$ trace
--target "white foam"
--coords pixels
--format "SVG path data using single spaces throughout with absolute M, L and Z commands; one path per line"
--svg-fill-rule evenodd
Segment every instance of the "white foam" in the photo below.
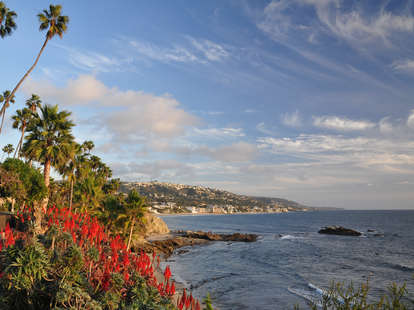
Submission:
M 284 235 L 279 238 L 282 240 L 290 240 L 299 239 L 303 239 L 303 237 L 299 237 L 291 235 Z

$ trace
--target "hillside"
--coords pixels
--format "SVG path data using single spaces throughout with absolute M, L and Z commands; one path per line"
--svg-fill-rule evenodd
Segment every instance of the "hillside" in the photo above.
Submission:
M 163 213 L 181 213 L 185 212 L 198 213 L 229 213 L 252 212 L 277 212 L 300 211 L 306 211 L 311 209 L 296 202 L 280 198 L 257 197 L 235 194 L 227 191 L 205 187 L 157 182 L 122 182 L 120 190 L 126 193 L 133 189 L 137 190 L 141 195 L 145 196 L 152 207 L 152 211 Z

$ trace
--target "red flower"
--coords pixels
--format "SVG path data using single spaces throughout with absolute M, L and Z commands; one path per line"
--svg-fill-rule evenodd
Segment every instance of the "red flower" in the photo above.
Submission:
M 169 265 L 167 265 L 164 272 L 164 277 L 167 282 L 171 276 L 171 273 Z

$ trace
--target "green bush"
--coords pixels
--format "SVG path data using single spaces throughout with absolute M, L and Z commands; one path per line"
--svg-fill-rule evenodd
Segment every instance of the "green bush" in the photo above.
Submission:
M 325 310 L 410 310 L 414 309 L 414 301 L 408 297 L 408 293 L 406 289 L 406 285 L 399 286 L 394 283 L 388 287 L 387 293 L 378 300 L 374 301 L 369 301 L 369 283 L 367 283 L 355 288 L 353 284 L 346 286 L 340 283 L 332 283 L 331 287 L 322 297 L 321 304 L 319 307 L 314 304 L 309 304 L 309 309 L 316 310 L 320 309 Z M 295 306 L 294 309 L 299 310 L 299 306 Z
M 28 164 L 18 159 L 8 158 L 3 162 L 1 166 L 5 171 L 10 172 L 15 174 L 21 182 L 24 190 L 24 195 L 20 198 L 26 203 L 31 203 L 42 200 L 47 194 L 47 189 L 45 185 L 43 176 L 39 170 L 32 167 Z M 3 193 L 4 195 L 7 193 Z

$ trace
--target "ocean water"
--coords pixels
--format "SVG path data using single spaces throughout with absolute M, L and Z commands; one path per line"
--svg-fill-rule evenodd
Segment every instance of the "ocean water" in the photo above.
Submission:
M 382 295 L 385 288 L 393 282 L 401 284 L 405 282 L 410 293 L 414 294 L 414 211 L 322 211 L 318 212 L 301 212 L 277 214 L 178 216 L 168 216 L 162 217 L 171 230 L 199 230 L 226 233 L 240 232 L 260 234 L 259 241 L 252 243 L 224 242 L 215 242 L 205 246 L 190 247 L 186 253 L 172 256 L 166 263 L 170 265 L 175 278 L 186 285 L 199 298 L 204 296 L 209 292 L 216 307 L 221 310 L 258 309 L 262 310 L 293 309 L 293 304 L 299 304 L 302 309 L 306 309 L 306 298 L 317 298 L 319 290 L 329 288 L 332 280 L 348 283 L 360 284 L 369 280 L 372 298 Z M 320 228 L 329 225 L 339 225 L 365 232 L 362 237 L 322 235 L 317 233 Z

